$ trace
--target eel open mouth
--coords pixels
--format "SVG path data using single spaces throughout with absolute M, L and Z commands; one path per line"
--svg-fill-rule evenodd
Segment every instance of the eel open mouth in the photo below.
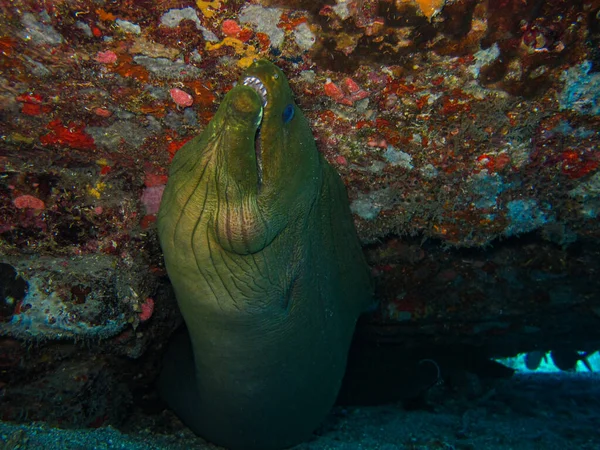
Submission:
M 243 79 L 243 84 L 252 88 L 258 93 L 261 98 L 263 103 L 263 107 L 267 107 L 267 90 L 266 88 L 259 78 L 251 76 Z
M 243 79 L 243 84 L 255 90 L 261 98 L 263 104 L 263 108 L 267 106 L 267 90 L 266 88 L 259 78 L 251 76 Z M 259 190 L 262 185 L 262 158 L 261 135 L 260 131 L 261 131 L 262 118 L 256 133 L 254 145 L 257 165 L 258 179 L 258 184 Z

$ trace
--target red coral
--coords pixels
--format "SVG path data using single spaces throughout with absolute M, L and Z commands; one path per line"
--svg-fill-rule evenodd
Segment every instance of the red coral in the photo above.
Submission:
M 168 145 L 167 150 L 172 160 L 173 157 L 182 146 L 190 140 L 190 138 L 186 138 L 184 139 L 171 141 Z
M 43 100 L 43 97 L 39 94 L 23 94 L 16 97 L 16 100 L 20 102 L 36 104 L 41 104 Z
M 480 155 L 477 159 L 477 162 L 488 170 L 489 173 L 494 173 L 500 171 L 508 165 L 511 161 L 509 155 L 505 153 L 501 153 L 496 155 L 484 154 Z
M 256 38 L 259 44 L 260 51 L 262 52 L 268 50 L 270 46 L 270 39 L 268 35 L 264 33 L 260 32 L 256 33 Z
M 0 37 L 0 55 L 3 55 L 9 57 L 13 55 L 17 43 L 16 39 L 6 36 L 2 36 L 4 37 Z
M 588 174 L 597 169 L 598 163 L 596 160 L 588 159 L 585 156 L 574 150 L 568 150 L 563 152 L 561 156 L 562 164 L 562 172 L 570 178 L 573 179 L 578 179 Z
M 337 85 L 328 79 L 325 84 L 324 87 L 325 94 L 337 102 L 343 104 L 350 106 L 354 104 L 355 102 L 363 99 L 369 96 L 368 92 L 362 89 L 355 81 L 348 77 L 343 80 L 343 90 Z
M 324 88 L 325 94 L 331 98 L 336 101 L 341 101 L 344 97 L 345 95 L 343 91 L 334 83 L 330 80 L 327 80 L 327 81 L 324 86 Z
M 359 92 L 361 88 L 360 87 L 354 80 L 348 77 L 346 77 L 343 81 L 344 86 L 349 93 L 352 94 Z
M 168 176 L 163 174 L 147 173 L 145 177 L 144 183 L 146 187 L 150 187 L 162 185 L 165 185 L 167 181 L 168 177 Z
M 231 37 L 237 37 L 242 30 L 238 23 L 235 21 L 230 19 L 227 19 L 222 23 L 222 27 L 221 27 L 224 34 Z
M 51 108 L 48 106 L 44 106 L 36 104 L 26 103 L 24 103 L 21 112 L 26 115 L 35 116 L 45 113 L 50 112 Z
M 23 94 L 16 97 L 16 100 L 23 103 L 23 106 L 21 112 L 26 115 L 35 116 L 52 111 L 51 110 L 51 107 L 47 105 L 42 105 L 43 101 L 43 97 L 38 94 Z
M 58 144 L 81 150 L 90 149 L 95 149 L 95 144 L 93 138 L 89 135 L 85 133 L 83 125 L 79 125 L 71 122 L 65 127 L 60 119 L 57 119 L 50 122 L 46 127 L 52 132 L 40 138 L 41 143 L 45 145 Z
M 140 222 L 140 226 L 143 230 L 147 230 L 149 228 L 156 222 L 157 218 L 155 214 L 149 214 L 144 216 Z
M 98 108 L 94 108 L 93 112 L 97 115 L 101 117 L 105 117 L 106 118 L 111 116 L 112 114 L 113 113 L 109 110 L 105 108 L 97 107 Z

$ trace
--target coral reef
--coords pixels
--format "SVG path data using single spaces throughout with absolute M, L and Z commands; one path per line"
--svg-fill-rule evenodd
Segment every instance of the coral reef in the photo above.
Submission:
M 2 417 L 18 418 L 12 407 L 35 397 L 23 386 L 62 370 L 88 378 L 93 392 L 119 390 L 125 374 L 135 373 L 133 357 L 152 373 L 160 347 L 180 319 L 173 304 L 156 239 L 155 216 L 174 153 L 208 124 L 222 99 L 254 57 L 271 59 L 286 73 L 299 104 L 309 120 L 320 151 L 339 172 L 347 186 L 355 222 L 376 280 L 379 308 L 364 320 L 364 334 L 379 340 L 403 340 L 415 345 L 443 340 L 479 344 L 493 355 L 529 350 L 543 342 L 596 340 L 600 310 L 597 281 L 600 225 L 599 132 L 600 0 L 499 1 L 451 0 L 222 1 L 110 2 L 88 0 L 45 2 L 15 0 L 0 7 L 0 335 Z M 65 399 L 65 414 L 48 419 L 86 425 L 104 414 L 102 407 L 85 417 L 71 412 Z M 73 382 L 71 399 L 88 384 Z

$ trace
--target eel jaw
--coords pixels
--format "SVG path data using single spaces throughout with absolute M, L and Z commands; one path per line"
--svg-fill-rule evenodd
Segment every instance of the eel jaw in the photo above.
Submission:
M 252 76 L 244 78 L 243 85 L 249 86 L 257 92 L 261 98 L 263 103 L 263 108 L 267 106 L 268 103 L 267 98 L 267 89 L 259 78 Z
M 261 99 L 263 104 L 263 109 L 268 105 L 267 96 L 267 89 L 258 77 L 250 76 L 243 79 L 243 85 L 250 87 L 257 92 Z M 254 144 L 257 165 L 258 181 L 258 188 L 262 187 L 262 175 L 263 171 L 261 138 L 260 129 L 260 125 L 262 122 L 262 113 L 261 115 L 260 121 L 255 138 L 255 146 Z

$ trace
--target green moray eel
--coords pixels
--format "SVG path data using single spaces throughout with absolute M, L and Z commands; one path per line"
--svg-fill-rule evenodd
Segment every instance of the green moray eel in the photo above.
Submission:
M 334 405 L 345 369 L 349 345 L 358 315 L 371 304 L 371 281 L 348 206 L 346 189 L 338 175 L 319 153 L 307 121 L 296 104 L 284 73 L 269 61 L 254 61 L 236 86 L 226 96 L 206 130 L 181 148 L 174 158 L 158 215 L 157 226 L 166 266 L 189 336 L 172 342 L 159 383 L 161 394 L 172 409 L 195 433 L 212 442 L 236 450 L 263 450 L 287 448 L 308 438 Z

